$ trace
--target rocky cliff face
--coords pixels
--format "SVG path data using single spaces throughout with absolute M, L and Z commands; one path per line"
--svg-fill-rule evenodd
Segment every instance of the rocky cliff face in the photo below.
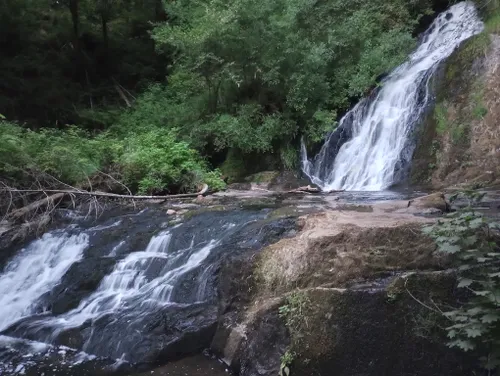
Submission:
M 484 32 L 463 44 L 441 68 L 434 80 L 434 89 L 436 93 L 435 105 L 428 115 L 418 136 L 419 142 L 414 158 L 413 169 L 413 178 L 414 182 L 439 188 L 455 185 L 484 186 L 498 185 L 500 181 L 500 37 L 500 16 L 497 10 L 484 11 L 486 19 Z
M 345 375 L 468 375 L 476 368 L 474 361 L 446 347 L 441 326 L 445 326 L 443 315 L 428 307 L 454 306 L 459 298 L 453 273 L 447 270 L 448 260 L 435 254 L 435 245 L 420 230 L 421 226 L 434 219 L 413 215 L 422 210 L 428 200 L 415 200 L 409 207 L 407 201 L 361 206 L 340 204 L 331 210 L 299 218 L 300 229 L 296 236 L 283 239 L 259 252 L 242 256 L 238 263 L 232 263 L 221 270 L 220 310 L 222 314 L 211 347 L 236 373 L 243 376 L 276 375 L 286 365 L 292 375 Z

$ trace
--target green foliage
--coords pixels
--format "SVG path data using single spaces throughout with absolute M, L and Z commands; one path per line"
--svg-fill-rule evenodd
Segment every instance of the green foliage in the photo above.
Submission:
M 453 143 L 457 144 L 466 140 L 467 133 L 468 131 L 468 127 L 464 124 L 457 124 L 456 126 L 455 124 L 451 130 L 451 138 Z
M 436 123 L 436 131 L 439 136 L 444 136 L 445 134 L 449 134 L 453 143 L 457 144 L 465 141 L 469 130 L 469 128 L 465 123 L 461 123 L 455 120 L 450 120 L 448 112 L 448 102 L 441 102 L 436 105 L 434 111 L 434 119 Z M 437 151 L 438 146 L 433 144 L 431 152 L 435 156 Z M 471 119 L 466 119 L 467 122 L 471 121 Z
M 305 312 L 311 302 L 305 293 L 300 291 L 295 291 L 287 296 L 285 304 L 279 308 L 279 316 L 284 319 L 292 337 L 292 341 L 291 348 L 287 350 L 281 358 L 280 376 L 286 376 L 290 375 L 290 368 L 297 354 L 293 349 L 298 349 L 301 345 L 301 338 L 300 331 L 305 322 Z
M 71 184 L 82 181 L 87 177 L 97 171 L 105 157 L 103 146 L 101 138 L 90 139 L 86 133 L 75 127 L 69 127 L 64 131 L 46 129 L 36 132 L 23 129 L 17 125 L 4 121 L 0 121 L 0 134 L 2 134 L 2 142 L 0 146 L 0 171 L 6 176 L 21 177 L 26 176 L 31 172 L 38 170 L 48 173 L 59 179 Z
M 447 218 L 423 230 L 432 236 L 438 246 L 440 252 L 452 255 L 456 260 L 459 273 L 458 278 L 458 287 L 467 290 L 472 297 L 462 306 L 445 313 L 451 324 L 446 328 L 450 341 L 448 346 L 460 348 L 464 351 L 476 350 L 484 355 L 480 358 L 487 369 L 493 369 L 500 365 L 500 275 L 499 271 L 500 257 L 500 249 L 498 245 L 499 235 L 499 225 L 469 208 L 463 211 L 454 213 Z M 471 203 L 479 198 L 473 193 L 468 195 Z
M 487 115 L 488 111 L 484 103 L 484 84 L 481 82 L 475 85 L 477 86 L 481 86 L 471 93 L 471 98 L 470 100 L 473 107 L 472 111 L 474 118 L 481 120 Z
M 436 126 L 436 130 L 438 134 L 438 135 L 442 135 L 449 129 L 448 120 L 447 108 L 445 103 L 437 103 L 434 112 L 434 117 L 437 124 Z
M 141 133 L 125 141 L 123 147 L 123 156 L 121 161 L 126 184 L 137 184 L 139 193 L 157 193 L 174 184 L 180 184 L 182 190 L 192 190 L 191 185 L 203 171 L 202 165 L 197 152 L 190 148 L 188 144 L 176 141 L 176 136 L 174 132 L 165 132 L 158 130 L 152 130 L 145 133 Z
M 286 303 L 279 308 L 279 315 L 284 319 L 287 326 L 291 332 L 298 332 L 300 326 L 304 323 L 305 317 L 305 311 L 310 303 L 309 299 L 305 293 L 299 291 L 291 293 L 287 296 Z
M 295 353 L 289 350 L 288 349 L 282 357 L 281 356 L 281 360 L 279 376 L 289 376 L 290 374 L 290 367 L 292 364 L 295 358 Z
M 500 4 L 498 0 L 488 0 L 486 4 L 482 4 L 485 15 L 485 31 L 488 33 L 498 33 L 500 30 Z
M 279 152 L 287 169 L 296 165 L 290 149 L 295 146 L 298 137 L 303 136 L 312 141 L 319 141 L 328 130 L 332 130 L 337 112 L 346 110 L 352 97 L 360 96 L 376 84 L 377 77 L 403 61 L 414 44 L 411 34 L 420 14 L 428 9 L 427 1 L 409 2 L 400 0 L 382 1 L 357 0 L 349 3 L 339 0 L 320 2 L 306 0 L 286 1 L 239 0 L 228 3 L 220 0 L 188 1 L 168 3 L 171 21 L 156 26 L 152 35 L 160 50 L 175 50 L 176 58 L 167 88 L 154 87 L 143 98 L 141 112 L 149 112 L 151 106 L 162 107 L 161 120 L 154 115 L 155 122 L 163 126 L 179 128 L 184 138 L 200 150 L 220 150 L 236 148 L 244 152 Z
M 202 183 L 208 184 L 211 190 L 225 189 L 225 185 L 218 170 L 209 171 L 207 164 L 187 143 L 178 141 L 175 131 L 166 131 L 154 128 L 149 131 L 130 135 L 125 139 L 121 139 L 111 134 L 103 134 L 95 138 L 75 127 L 68 127 L 63 130 L 43 129 L 37 132 L 27 130 L 15 124 L 0 120 L 0 132 L 2 139 L 0 146 L 0 172 L 2 176 L 9 177 L 20 182 L 31 179 L 34 173 L 47 173 L 66 184 L 79 185 L 87 182 L 88 178 L 101 170 L 120 171 L 125 183 L 137 192 L 151 194 L 170 190 L 181 191 L 197 191 Z

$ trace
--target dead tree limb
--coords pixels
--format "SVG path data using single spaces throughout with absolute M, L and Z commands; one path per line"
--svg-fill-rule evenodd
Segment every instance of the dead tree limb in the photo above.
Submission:
M 113 81 L 115 85 L 114 86 L 119 95 L 124 101 L 129 108 L 132 106 L 124 91 L 125 89 L 118 82 L 115 78 L 112 78 Z
M 115 84 L 115 88 L 119 95 L 124 101 L 129 108 L 131 107 L 131 103 L 130 102 L 118 84 Z
M 7 216 L 15 220 L 16 220 L 21 218 L 27 214 L 38 209 L 42 207 L 49 206 L 56 206 L 57 204 L 67 193 L 60 192 L 46 197 L 42 199 L 25 206 L 12 212 Z
M 318 188 L 312 187 L 309 185 L 307 186 L 303 186 L 289 191 L 286 193 L 299 193 L 308 194 L 315 193 L 319 193 L 322 191 Z
M 68 190 L 46 189 L 0 189 L 0 192 L 3 191 L 18 193 L 28 193 L 63 194 L 63 195 L 67 194 L 84 196 L 97 197 L 101 197 L 119 199 L 142 200 L 160 199 L 165 200 L 183 198 L 197 197 L 200 195 L 205 195 L 208 190 L 208 185 L 204 184 L 203 188 L 197 193 L 180 194 L 160 196 L 152 196 L 130 195 L 115 194 L 111 193 L 99 192 L 93 192 L 81 190 Z

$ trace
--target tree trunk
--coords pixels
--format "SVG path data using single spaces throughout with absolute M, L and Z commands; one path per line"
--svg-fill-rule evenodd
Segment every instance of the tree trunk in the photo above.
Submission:
M 167 21 L 167 14 L 165 11 L 163 4 L 163 0 L 156 0 L 155 3 L 155 20 L 158 22 L 163 22 Z
M 22 208 L 17 210 L 10 213 L 9 217 L 15 219 L 15 220 L 19 219 L 27 214 L 40 208 L 45 206 L 49 207 L 50 206 L 57 206 L 58 202 L 66 195 L 66 193 L 57 193 L 40 200 L 32 203 Z
M 102 13 L 101 18 L 102 32 L 103 40 L 105 55 L 107 55 L 108 51 L 108 30 L 107 21 L 108 23 L 107 17 L 103 14 Z
M 69 3 L 69 7 L 71 15 L 73 25 L 74 41 L 74 47 L 77 52 L 81 51 L 80 50 L 79 21 L 79 0 L 70 0 Z
M 36 192 L 48 194 L 48 193 L 55 194 L 65 194 L 85 196 L 96 197 L 101 197 L 119 199 L 144 200 L 161 199 L 166 200 L 182 198 L 189 198 L 194 197 L 203 196 L 207 194 L 209 188 L 207 184 L 204 184 L 201 190 L 197 193 L 179 194 L 159 196 L 149 195 L 151 196 L 131 195 L 126 195 L 110 193 L 100 192 L 92 192 L 80 190 L 76 190 L 40 189 L 13 189 L 15 188 L 1 189 L 0 191 L 23 193 L 36 193 Z

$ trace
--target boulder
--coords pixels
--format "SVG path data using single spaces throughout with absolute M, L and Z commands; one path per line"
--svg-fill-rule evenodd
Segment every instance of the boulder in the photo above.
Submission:
M 39 311 L 50 311 L 55 315 L 61 314 L 77 307 L 82 300 L 96 290 L 101 281 L 112 269 L 116 261 L 112 258 L 106 257 L 94 258 L 96 257 L 89 257 L 73 264 L 62 278 L 61 282 L 50 291 L 41 297 L 37 309 Z
M 446 333 L 438 328 L 446 325 L 446 319 L 423 305 L 437 304 L 443 306 L 456 304 L 458 300 L 455 289 L 456 281 L 452 274 L 445 271 L 403 275 L 374 281 L 345 288 L 317 287 L 294 292 L 304 303 L 299 307 L 292 307 L 291 319 L 279 316 L 279 307 L 290 303 L 283 300 L 278 304 L 274 298 L 269 304 L 259 302 L 266 308 L 249 312 L 250 321 L 240 324 L 232 323 L 233 327 L 223 331 L 218 330 L 219 342 L 211 344 L 214 351 L 223 350 L 220 354 L 236 373 L 243 376 L 276 376 L 279 372 L 283 356 L 287 350 L 292 357 L 290 367 L 292 375 L 301 376 L 315 375 L 320 376 L 370 376 L 411 374 L 417 376 L 441 375 L 454 376 L 473 374 L 478 368 L 475 358 L 446 347 Z
M 46 325 L 43 316 L 32 316 L 18 322 L 6 330 L 1 334 L 38 341 L 46 341 L 50 340 L 53 344 L 66 346 L 81 350 L 84 346 L 86 352 L 110 359 L 120 359 L 126 353 L 128 362 L 138 364 L 162 364 L 168 361 L 199 352 L 209 347 L 217 325 L 217 308 L 214 304 L 199 303 L 188 305 L 175 305 L 153 308 L 146 314 L 137 316 L 134 312 L 127 311 L 103 316 L 92 322 L 87 321 L 80 327 L 60 329 L 54 332 L 50 326 Z
M 244 376 L 277 376 L 285 359 L 293 376 L 360 376 L 439 375 L 456 376 L 475 373 L 479 369 L 475 359 L 447 347 L 446 331 L 439 329 L 448 325 L 444 316 L 427 307 L 452 307 L 465 300 L 457 293 L 455 276 L 445 269 L 449 262 L 447 258 L 435 254 L 435 243 L 421 231 L 421 226 L 435 219 L 412 215 L 407 211 L 390 211 L 385 205 L 373 204 L 373 211 L 327 211 L 301 217 L 299 231 L 294 237 L 284 238 L 257 253 L 246 253 L 222 267 L 219 276 L 219 311 L 221 315 L 211 348 L 237 374 Z M 421 205 L 431 207 L 444 198 L 435 194 L 434 199 L 420 200 Z
M 446 345 L 447 340 L 445 331 L 438 329 L 447 325 L 444 315 L 438 314 L 423 305 L 453 306 L 459 301 L 455 290 L 456 282 L 455 277 L 445 272 L 413 274 L 358 287 L 354 286 L 348 289 L 326 288 L 314 288 L 303 292 L 305 303 L 291 331 L 295 359 L 292 365 L 292 375 L 328 375 L 349 376 L 360 375 L 369 376 L 410 374 L 417 376 L 439 375 L 458 376 L 474 373 L 477 368 L 475 360 L 459 351 L 450 349 Z
M 429 214 L 429 210 L 432 211 L 435 210 L 431 214 L 435 214 L 435 211 L 438 210 L 443 213 L 450 211 L 450 205 L 446 199 L 444 193 L 438 192 L 425 196 L 414 199 L 409 201 L 408 206 L 411 211 L 417 212 L 421 211 L 425 214 Z

